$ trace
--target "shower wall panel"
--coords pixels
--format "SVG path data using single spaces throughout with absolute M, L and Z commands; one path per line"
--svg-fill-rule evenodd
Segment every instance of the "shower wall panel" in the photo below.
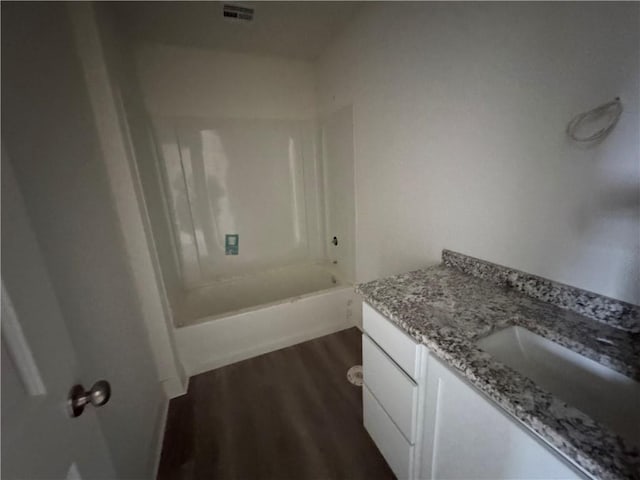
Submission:
M 337 243 L 329 242 L 327 249 L 327 256 L 336 266 L 344 280 L 352 283 L 355 279 L 355 197 L 353 123 L 353 112 L 351 106 L 347 106 L 324 117 L 321 123 L 321 135 L 323 175 L 324 208 L 326 231 L 327 238 L 336 239 Z
M 188 289 L 214 280 L 251 273 L 278 266 L 320 259 L 322 255 L 321 234 L 321 202 L 315 150 L 315 122 L 302 120 L 167 118 L 155 120 L 161 146 L 165 179 L 177 241 L 183 280 Z M 238 255 L 227 253 L 226 240 L 228 235 L 238 235 Z

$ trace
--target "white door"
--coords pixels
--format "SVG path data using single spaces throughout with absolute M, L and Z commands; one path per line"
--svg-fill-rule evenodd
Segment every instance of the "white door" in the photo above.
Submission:
M 101 428 L 92 407 L 87 407 L 81 416 L 72 419 L 67 412 L 66 402 L 69 389 L 80 380 L 78 362 L 47 273 L 10 164 L 3 150 L 1 175 L 2 215 L 2 275 L 1 412 L 2 441 L 1 475 L 3 479 L 85 479 L 116 478 Z M 101 408 L 111 407 L 108 403 Z

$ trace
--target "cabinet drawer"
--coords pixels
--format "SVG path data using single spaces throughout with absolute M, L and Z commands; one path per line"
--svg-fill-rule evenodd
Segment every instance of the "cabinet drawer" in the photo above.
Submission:
M 415 443 L 417 424 L 416 412 L 417 414 L 418 388 L 411 378 L 396 365 L 365 333 L 362 337 L 363 347 L 363 369 L 364 383 L 411 445 Z
M 384 410 L 376 400 L 366 386 L 363 386 L 363 406 L 364 426 L 397 478 L 401 480 L 410 478 L 412 476 L 414 447 L 411 446 L 390 419 Z
M 409 376 L 416 380 L 418 379 L 419 365 L 418 344 L 382 315 L 366 303 L 363 303 L 363 329 Z

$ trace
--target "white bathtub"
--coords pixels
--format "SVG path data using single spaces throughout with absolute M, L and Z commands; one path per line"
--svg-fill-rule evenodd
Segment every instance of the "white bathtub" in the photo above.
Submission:
M 360 305 L 351 286 L 342 282 L 331 267 L 323 264 L 304 264 L 289 266 L 217 282 L 189 292 L 176 319 L 178 324 L 175 334 L 179 354 L 188 375 L 192 375 L 350 327 L 360 323 Z

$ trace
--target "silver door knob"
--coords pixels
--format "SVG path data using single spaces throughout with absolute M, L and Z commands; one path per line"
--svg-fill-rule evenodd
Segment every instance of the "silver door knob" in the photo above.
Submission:
M 80 416 L 83 412 L 86 405 L 90 404 L 96 407 L 99 407 L 105 404 L 109 401 L 111 394 L 111 388 L 109 383 L 104 380 L 100 380 L 93 385 L 89 391 L 85 391 L 84 387 L 79 384 L 73 386 L 69 392 L 68 401 L 68 407 L 70 416 L 74 418 Z

